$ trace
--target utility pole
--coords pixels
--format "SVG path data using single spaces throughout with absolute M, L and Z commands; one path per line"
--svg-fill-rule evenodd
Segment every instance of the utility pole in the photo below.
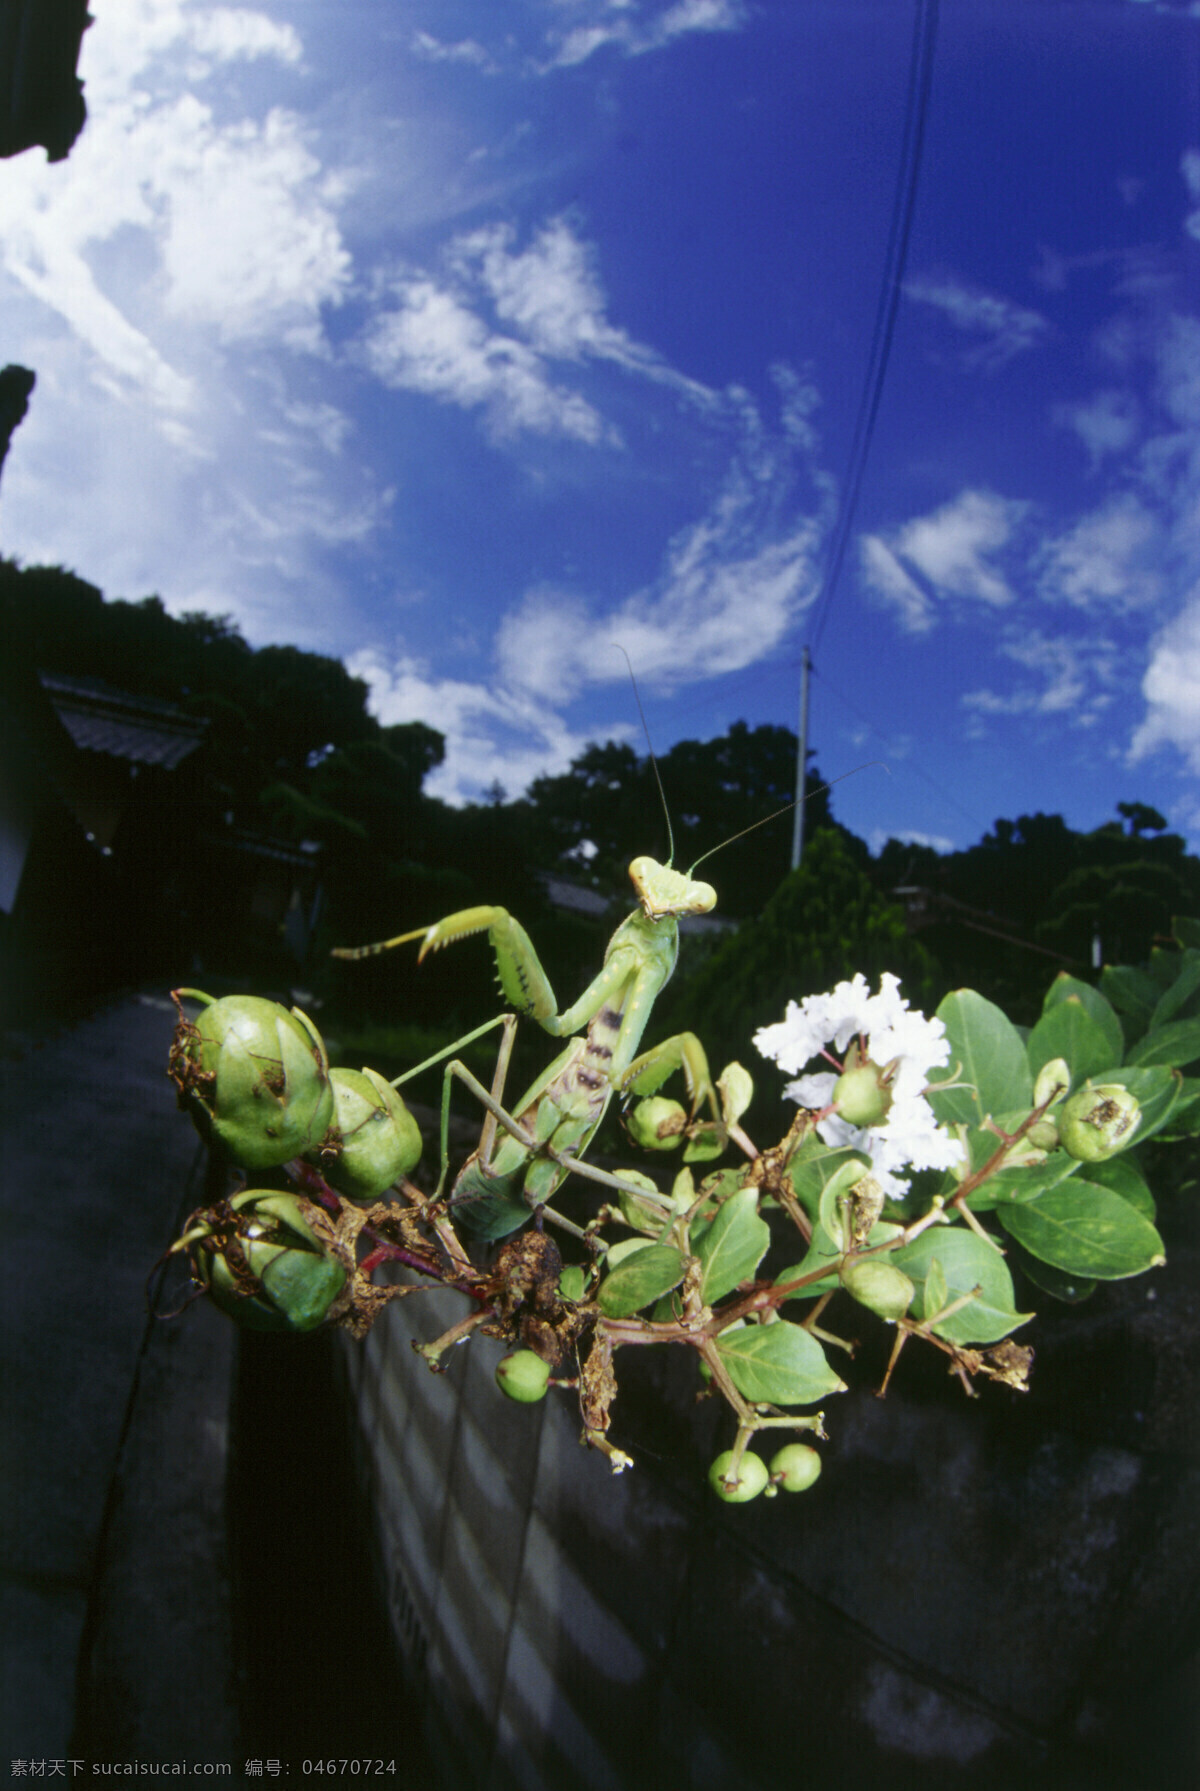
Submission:
M 809 648 L 806 644 L 802 650 L 801 667 L 799 731 L 796 784 L 796 805 L 794 809 L 791 870 L 797 869 L 801 861 L 803 847 L 806 785 L 809 684 L 811 657 Z

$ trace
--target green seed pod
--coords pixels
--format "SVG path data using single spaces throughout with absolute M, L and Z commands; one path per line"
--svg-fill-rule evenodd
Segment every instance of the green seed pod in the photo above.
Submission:
M 805 1444 L 793 1443 L 782 1447 L 772 1459 L 770 1465 L 771 1477 L 787 1492 L 801 1492 L 810 1487 L 820 1475 L 822 1468 L 821 1457 L 816 1450 Z
M 915 1294 L 914 1284 L 906 1274 L 894 1265 L 878 1258 L 851 1260 L 843 1269 L 840 1276 L 842 1284 L 854 1299 L 886 1321 L 894 1323 L 907 1312 Z
M 319 1146 L 333 1120 L 334 1103 L 324 1046 L 314 1026 L 301 1011 L 251 996 L 233 996 L 209 1003 L 194 1024 L 181 1016 L 172 1044 L 167 1070 L 203 1135 L 217 1139 L 235 1161 L 250 1169 L 272 1168 Z
M 708 1476 L 710 1485 L 719 1498 L 728 1503 L 744 1503 L 764 1492 L 770 1478 L 767 1467 L 760 1456 L 748 1450 L 742 1454 L 738 1467 L 736 1484 L 726 1485 L 726 1476 L 733 1461 L 733 1451 L 722 1452 L 712 1464 Z
M 550 1379 L 550 1366 L 531 1350 L 520 1350 L 503 1357 L 496 1369 L 497 1383 L 506 1396 L 520 1403 L 534 1403 L 545 1397 Z
M 1138 1100 L 1121 1084 L 1094 1086 L 1089 1082 L 1065 1102 L 1057 1121 L 1062 1144 L 1070 1156 L 1085 1162 L 1100 1162 L 1112 1157 L 1129 1143 L 1140 1121 L 1141 1111 Z
M 664 1151 L 678 1148 L 687 1124 L 687 1112 L 681 1104 L 665 1097 L 653 1096 L 637 1103 L 627 1119 L 629 1133 L 636 1143 L 647 1149 Z
M 415 1166 L 422 1150 L 419 1128 L 396 1090 L 376 1072 L 365 1068 L 361 1072 L 339 1067 L 329 1071 L 334 1101 L 335 1139 L 316 1153 L 324 1178 L 343 1195 L 356 1200 L 372 1201 Z
M 220 1310 L 246 1327 L 266 1331 L 310 1331 L 337 1316 L 349 1271 L 322 1241 L 307 1219 L 307 1203 L 300 1196 L 253 1189 L 237 1197 L 224 1209 L 200 1216 L 202 1234 L 188 1243 L 193 1272 Z
M 880 1124 L 891 1110 L 893 1099 L 890 1089 L 882 1079 L 882 1073 L 877 1066 L 869 1061 L 849 1068 L 839 1077 L 833 1089 L 832 1102 L 839 1116 L 849 1124 L 859 1127 L 868 1127 Z

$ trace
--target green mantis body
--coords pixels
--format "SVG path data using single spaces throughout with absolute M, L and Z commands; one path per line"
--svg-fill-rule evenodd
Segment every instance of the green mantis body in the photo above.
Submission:
M 679 1034 L 639 1056 L 639 1048 L 657 997 L 676 967 L 679 916 L 711 912 L 717 900 L 713 888 L 643 855 L 629 866 L 640 906 L 620 923 L 609 944 L 601 971 L 573 1004 L 562 1013 L 528 934 L 502 906 L 483 906 L 460 911 L 430 926 L 372 946 L 335 953 L 357 959 L 421 937 L 420 957 L 460 939 L 486 930 L 494 952 L 502 990 L 516 1012 L 536 1020 L 553 1037 L 571 1039 L 567 1047 L 529 1089 L 511 1115 L 499 1105 L 499 1087 L 490 1096 L 463 1065 L 453 1061 L 445 1070 L 442 1149 L 451 1076 L 471 1086 L 505 1134 L 494 1148 L 495 1124 L 486 1124 L 481 1146 L 457 1177 L 450 1201 L 470 1212 L 471 1227 L 489 1237 L 501 1237 L 528 1219 L 530 1208 L 544 1206 L 571 1168 L 605 1183 L 613 1179 L 581 1162 L 615 1092 L 652 1093 L 675 1069 L 684 1069 L 694 1112 L 706 1098 L 716 1115 L 715 1097 L 702 1047 L 693 1034 Z

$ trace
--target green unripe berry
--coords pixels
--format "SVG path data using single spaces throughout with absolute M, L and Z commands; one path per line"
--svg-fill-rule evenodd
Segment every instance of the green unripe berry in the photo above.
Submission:
M 839 1116 L 849 1124 L 860 1128 L 881 1124 L 893 1106 L 893 1096 L 878 1067 L 869 1061 L 846 1069 L 834 1085 L 832 1102 Z
M 719 1498 L 728 1503 L 744 1503 L 764 1492 L 770 1478 L 767 1467 L 760 1456 L 749 1450 L 743 1452 L 738 1465 L 736 1482 L 730 1486 L 725 1481 L 734 1459 L 733 1451 L 722 1452 L 712 1464 L 708 1476 L 710 1485 Z
M 503 1357 L 496 1369 L 497 1383 L 506 1396 L 520 1403 L 535 1403 L 546 1395 L 550 1377 L 550 1366 L 531 1350 L 520 1350 Z
M 876 1258 L 852 1260 L 841 1272 L 842 1284 L 854 1299 L 886 1321 L 894 1323 L 908 1311 L 915 1294 L 914 1282 L 895 1265 Z
M 671 1150 L 679 1145 L 687 1124 L 687 1112 L 679 1102 L 664 1097 L 654 1096 L 639 1102 L 629 1115 L 628 1126 L 631 1137 L 644 1148 L 652 1150 Z
M 268 1190 L 248 1190 L 231 1201 L 228 1214 L 215 1219 L 199 1213 L 200 1224 L 187 1245 L 194 1275 L 220 1310 L 246 1328 L 268 1331 L 307 1332 L 335 1319 L 345 1304 L 349 1268 L 318 1236 L 309 1220 L 310 1206 L 301 1196 Z
M 819 1453 L 808 1445 L 793 1443 L 780 1449 L 772 1459 L 770 1466 L 771 1477 L 787 1492 L 802 1492 L 814 1483 L 821 1473 L 822 1465 Z
M 1063 1147 L 1072 1157 L 1085 1162 L 1100 1162 L 1112 1157 L 1129 1143 L 1140 1121 L 1141 1111 L 1138 1100 L 1121 1084 L 1093 1085 L 1089 1082 L 1066 1101 L 1058 1117 L 1058 1129 Z

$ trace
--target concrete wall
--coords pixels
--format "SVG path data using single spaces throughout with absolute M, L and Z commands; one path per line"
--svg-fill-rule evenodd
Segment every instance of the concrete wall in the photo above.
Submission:
M 704 1466 L 731 1438 L 715 1401 L 695 1405 L 694 1367 L 681 1351 L 625 1350 L 617 1438 L 639 1462 L 620 1479 L 578 1443 L 578 1414 L 561 1393 L 529 1409 L 503 1403 L 491 1379 L 500 1346 L 475 1338 L 436 1376 L 411 1351 L 462 1314 L 461 1300 L 424 1291 L 392 1306 L 365 1346 L 346 1345 L 344 1368 L 394 1631 L 424 1698 L 430 1748 L 446 1787 L 710 1787 L 737 1791 L 824 1774 L 826 1784 L 1021 1789 L 1191 1788 L 1197 1780 L 1195 1655 L 1200 1609 L 1200 1457 L 1195 1420 L 1200 1330 L 1194 1259 L 1184 1253 L 1172 1278 L 1114 1288 L 1040 1337 L 1039 1390 L 1025 1398 L 997 1387 L 968 1403 L 935 1360 L 907 1363 L 886 1403 L 865 1390 L 830 1402 L 825 1473 L 810 1494 L 724 1508 L 705 1489 Z

